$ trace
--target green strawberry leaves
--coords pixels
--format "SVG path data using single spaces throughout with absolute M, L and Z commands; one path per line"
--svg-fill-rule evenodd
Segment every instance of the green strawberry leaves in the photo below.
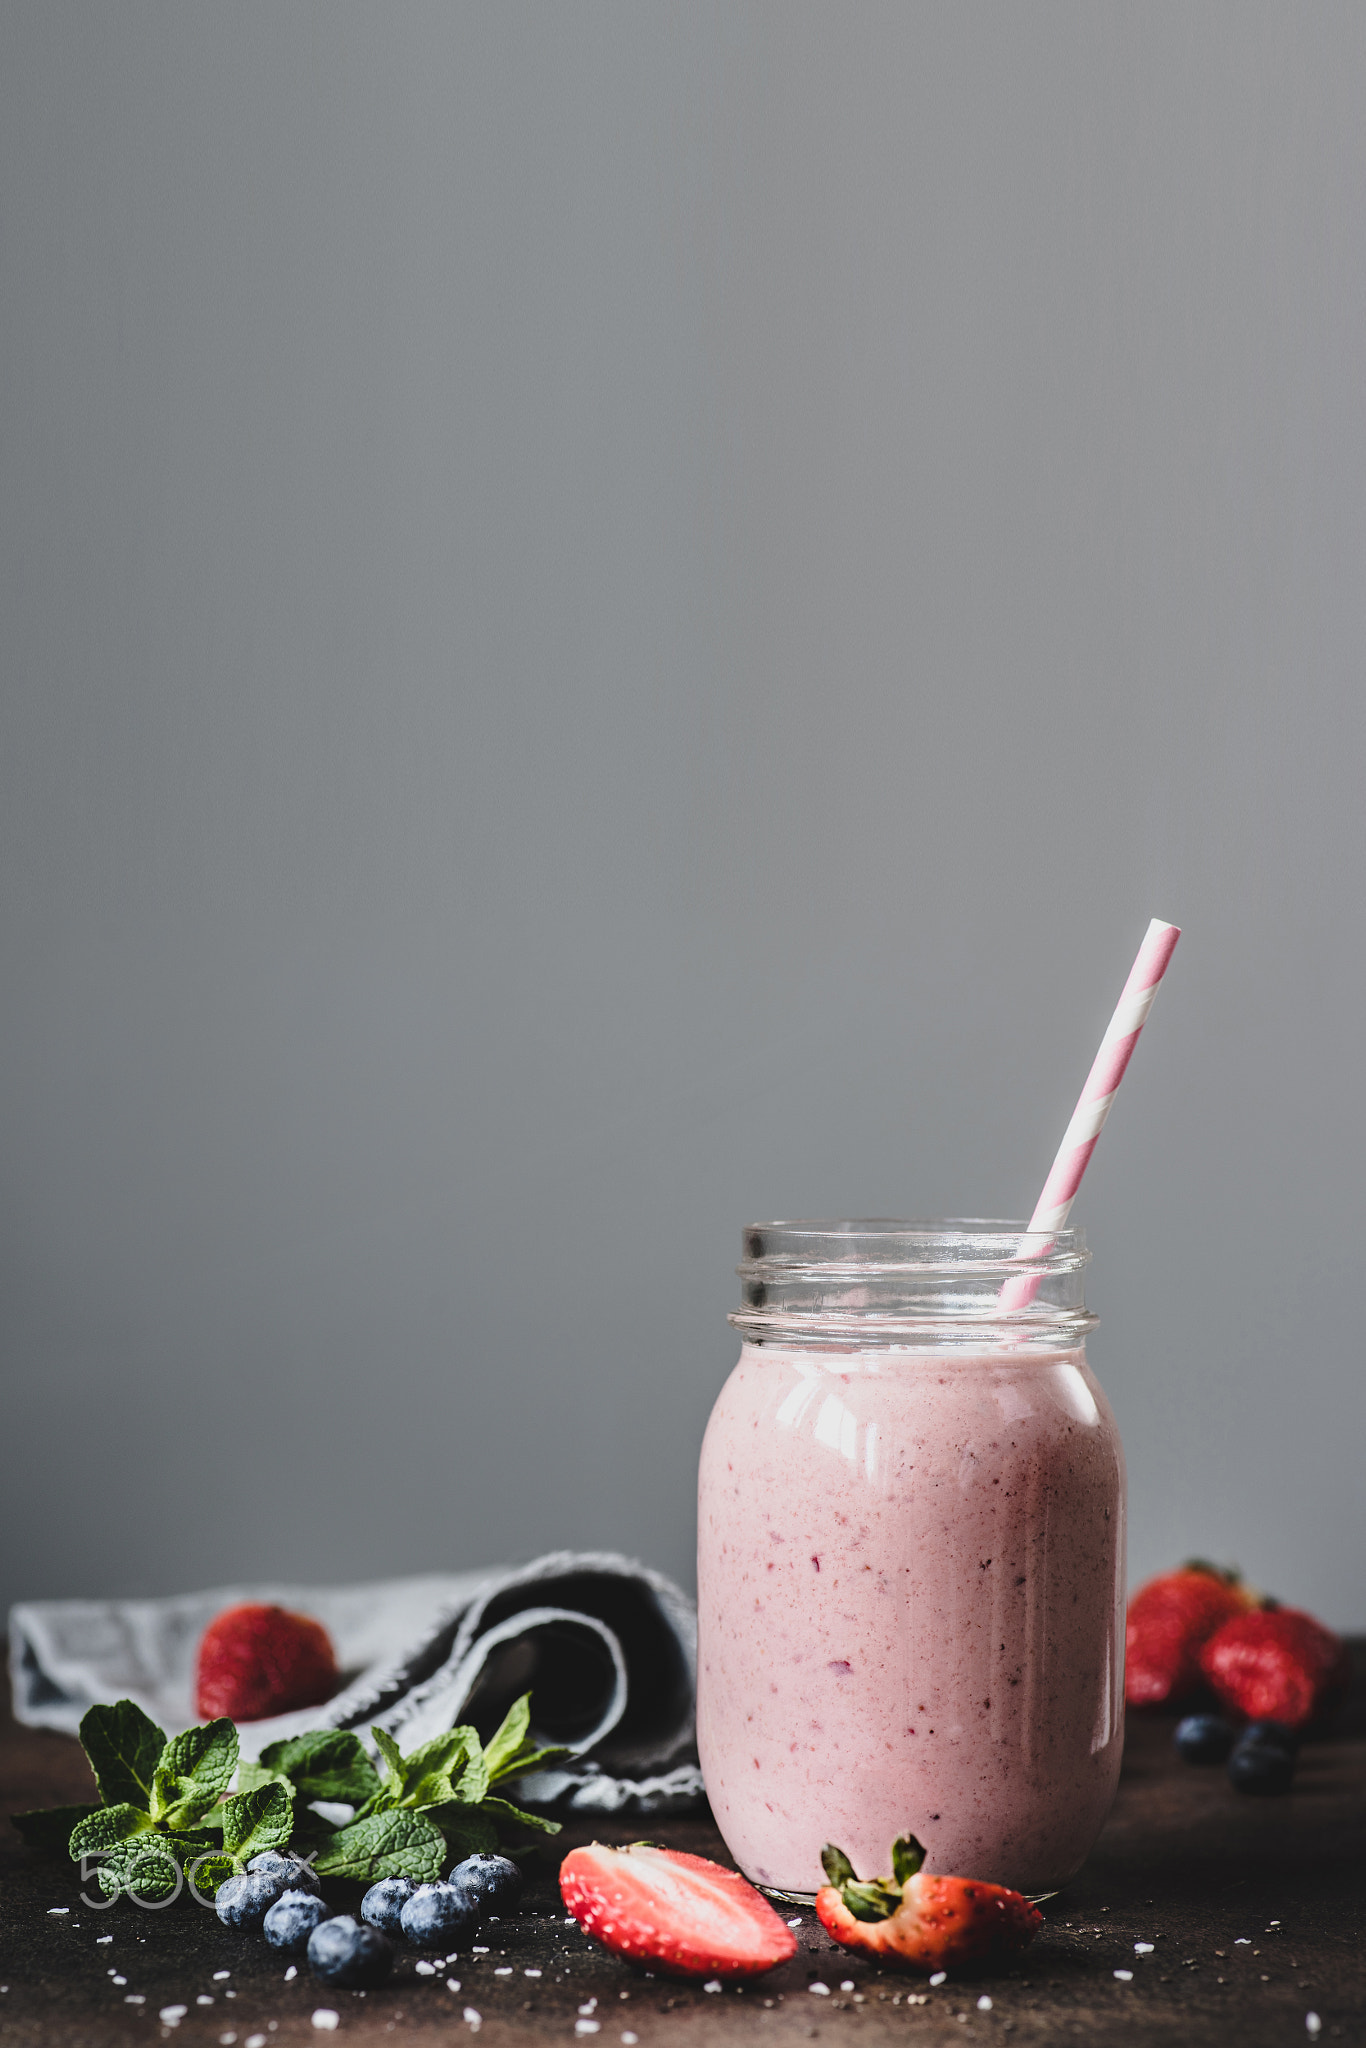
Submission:
M 446 1842 L 441 1830 L 424 1815 L 396 1808 L 351 1823 L 334 1834 L 315 1858 L 312 1866 L 319 1877 L 345 1878 L 369 1884 L 389 1876 L 406 1876 L 417 1882 L 435 1882 L 440 1876 L 447 1855 Z
M 164 1732 L 131 1701 L 126 1699 L 111 1705 L 98 1705 L 88 1710 L 80 1724 L 80 1739 L 90 1763 L 103 1805 L 112 1806 L 127 1802 L 149 1810 L 155 1770 L 167 1745 Z
M 821 1853 L 821 1860 L 829 1884 L 839 1890 L 845 1906 L 854 1917 L 864 1922 L 876 1922 L 891 1917 L 902 1904 L 902 1887 L 923 1866 L 925 1851 L 913 1835 L 907 1834 L 897 1838 L 892 1847 L 893 1877 L 860 1882 L 847 1855 L 833 1844 L 826 1844 Z

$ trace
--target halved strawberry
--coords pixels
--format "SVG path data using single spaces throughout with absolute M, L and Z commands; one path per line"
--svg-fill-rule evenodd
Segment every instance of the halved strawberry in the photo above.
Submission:
M 694 1855 L 639 1843 L 618 1849 L 596 1843 L 569 1853 L 560 1867 L 560 1888 L 566 1905 L 582 1927 L 614 1953 L 671 1975 L 704 1977 L 750 1976 L 768 1971 L 796 1954 L 796 1938 L 768 1903 L 738 1873 Z
M 893 1878 L 859 1882 L 846 1855 L 830 1844 L 821 1852 L 829 1883 L 816 1894 L 816 1913 L 829 1933 L 841 1945 L 873 1956 L 881 1963 L 926 1973 L 957 1966 L 1001 1960 L 1025 1949 L 1043 1923 L 1041 1913 L 1016 1891 L 971 1879 L 933 1875 L 922 1869 L 925 1852 L 913 1835 L 898 1838 L 892 1847 Z

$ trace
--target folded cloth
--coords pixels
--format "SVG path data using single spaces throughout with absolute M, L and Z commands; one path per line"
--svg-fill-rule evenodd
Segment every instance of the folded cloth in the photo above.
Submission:
M 703 1796 L 692 1725 L 696 1672 L 696 1622 L 694 1605 L 673 1581 L 615 1554 L 558 1552 L 524 1565 L 453 1575 L 434 1574 L 342 1588 L 254 1585 L 144 1601 L 63 1601 L 19 1604 L 9 1612 L 10 1662 L 15 1716 L 23 1723 L 75 1733 L 89 1705 L 131 1697 L 171 1734 L 193 1723 L 195 1651 L 212 1617 L 243 1600 L 276 1604 L 314 1616 L 329 1630 L 344 1677 L 342 1688 L 327 1704 L 239 1726 L 242 1754 L 253 1759 L 271 1742 L 311 1727 L 355 1728 L 369 1745 L 372 1725 L 392 1733 L 405 1750 L 460 1722 L 473 1723 L 487 1738 L 517 1695 L 532 1691 L 533 1733 L 543 1742 L 567 1746 L 572 1753 L 562 1766 L 521 1780 L 524 1801 L 606 1812 L 656 1812 L 687 1807 Z

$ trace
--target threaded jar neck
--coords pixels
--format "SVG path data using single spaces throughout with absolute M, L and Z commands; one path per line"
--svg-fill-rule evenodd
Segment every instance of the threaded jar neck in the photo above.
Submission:
M 995 1344 L 1055 1349 L 1080 1344 L 1098 1320 L 1084 1306 L 1084 1269 L 1090 1258 L 1081 1229 L 1030 1234 L 1025 1223 L 998 1219 L 932 1219 L 920 1221 L 866 1220 L 758 1222 L 744 1227 L 744 1257 L 738 1268 L 744 1305 L 728 1318 L 751 1344 L 992 1348 Z M 1023 1307 L 1002 1311 L 999 1292 L 1006 1281 L 1027 1276 L 1038 1281 L 1033 1298 Z

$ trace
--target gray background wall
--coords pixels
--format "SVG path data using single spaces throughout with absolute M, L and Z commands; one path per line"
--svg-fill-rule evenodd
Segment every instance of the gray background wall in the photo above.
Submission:
M 622 1545 L 689 1576 L 695 1447 L 735 1346 L 724 1320 L 743 1220 L 789 1214 L 1025 1212 L 1150 914 L 1187 931 L 1076 1214 L 1092 1235 L 1097 1361 L 1130 1450 L 1135 1577 L 1199 1549 L 1345 1625 L 1363 1624 L 1363 663 L 1366 635 L 1366 15 L 1361 6 L 621 4 L 6 4 L 0 10 L 0 776 L 3 1597 L 168 1589 L 260 1572 L 328 1578 L 497 1559 L 561 1543 Z

